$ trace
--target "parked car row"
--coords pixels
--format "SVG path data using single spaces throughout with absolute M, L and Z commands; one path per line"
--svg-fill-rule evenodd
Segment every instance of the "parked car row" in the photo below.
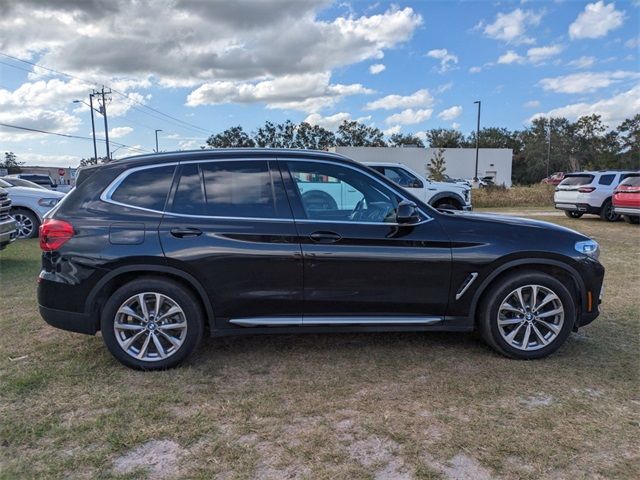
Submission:
M 635 202 L 638 187 L 636 186 L 640 172 L 636 171 L 593 171 L 567 174 L 555 189 L 554 200 L 555 208 L 563 210 L 568 217 L 576 219 L 581 217 L 585 214 L 599 215 L 603 220 L 611 222 L 619 220 L 622 214 L 628 222 L 634 222 L 638 215 L 638 209 Z

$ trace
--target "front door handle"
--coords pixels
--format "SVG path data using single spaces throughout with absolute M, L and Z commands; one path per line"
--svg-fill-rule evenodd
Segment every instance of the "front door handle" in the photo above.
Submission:
M 315 232 L 309 235 L 311 240 L 317 243 L 322 243 L 326 244 L 338 242 L 342 237 L 338 234 L 333 232 L 319 231 L 320 232 Z
M 199 236 L 202 234 L 202 230 L 192 227 L 188 227 L 184 228 L 174 228 L 169 231 L 174 237 L 181 238 Z

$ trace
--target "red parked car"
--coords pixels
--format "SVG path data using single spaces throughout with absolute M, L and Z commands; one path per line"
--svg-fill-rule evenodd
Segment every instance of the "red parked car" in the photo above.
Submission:
M 554 173 L 548 177 L 542 180 L 541 183 L 554 185 L 558 185 L 565 177 L 565 173 L 563 172 L 556 172 Z
M 614 212 L 622 215 L 625 220 L 629 223 L 637 224 L 640 223 L 640 174 L 628 177 L 620 183 L 614 192 L 613 201 Z

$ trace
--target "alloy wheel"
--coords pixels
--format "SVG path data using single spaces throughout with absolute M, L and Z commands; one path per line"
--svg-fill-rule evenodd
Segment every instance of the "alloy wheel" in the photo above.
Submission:
M 557 338 L 561 331 L 564 323 L 564 310 L 563 305 L 558 295 L 548 288 L 540 285 L 525 285 L 514 290 L 506 296 L 499 307 L 497 322 L 499 331 L 502 337 L 510 346 L 519 350 L 528 351 L 538 350 L 549 345 Z
M 138 360 L 151 362 L 163 360 L 175 354 L 181 347 L 186 339 L 187 331 L 187 321 L 183 310 L 174 300 L 163 294 L 155 292 L 145 292 L 132 296 L 121 305 L 116 313 L 113 326 L 116 339 L 121 348 L 130 356 Z
M 15 213 L 17 214 L 12 215 L 17 224 L 17 232 L 18 238 L 30 238 L 34 230 L 35 226 L 31 218 L 26 215 L 19 213 Z

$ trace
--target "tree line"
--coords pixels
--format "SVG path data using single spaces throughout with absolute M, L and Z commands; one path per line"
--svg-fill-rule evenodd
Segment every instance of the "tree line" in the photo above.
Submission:
M 613 130 L 603 123 L 601 116 L 595 115 L 583 116 L 573 123 L 565 118 L 536 118 L 530 126 L 520 130 L 510 130 L 506 128 L 490 127 L 481 129 L 478 136 L 479 148 L 508 148 L 513 150 L 512 181 L 516 184 L 533 184 L 555 171 L 569 172 L 591 169 L 640 169 L 640 114 L 625 120 Z M 476 148 L 476 131 L 466 135 L 457 130 L 438 128 L 427 130 L 425 134 L 426 142 L 414 134 L 393 134 L 388 137 L 378 128 L 355 121 L 344 121 L 335 132 L 322 127 L 304 122 L 297 124 L 288 120 L 278 124 L 269 121 L 249 134 L 239 125 L 209 136 L 203 148 L 257 147 L 314 149 L 324 150 L 334 146 L 392 147 L 411 146 L 422 148 Z

